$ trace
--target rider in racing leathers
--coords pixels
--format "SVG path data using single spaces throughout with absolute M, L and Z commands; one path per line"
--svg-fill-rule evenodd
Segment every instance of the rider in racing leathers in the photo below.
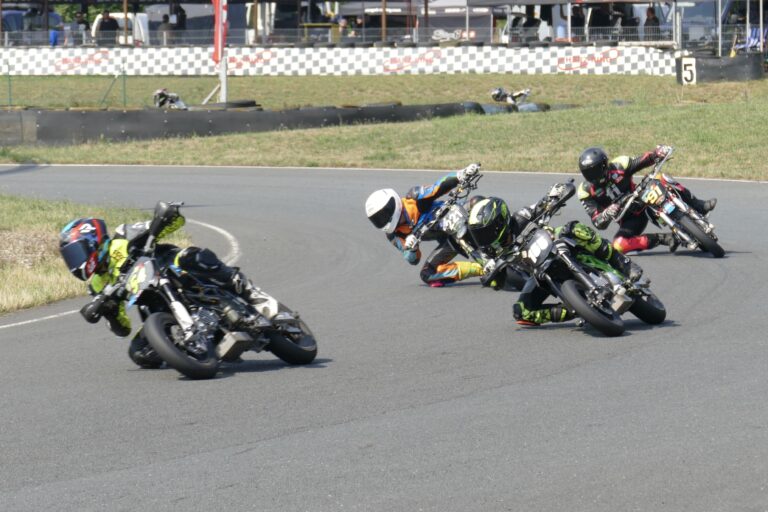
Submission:
M 665 157 L 669 151 L 669 146 L 660 145 L 654 150 L 637 157 L 621 156 L 610 160 L 603 149 L 595 147 L 584 150 L 579 159 L 579 168 L 586 181 L 579 186 L 578 196 L 596 228 L 600 230 L 606 229 L 610 223 L 620 212 L 619 199 L 636 188 L 632 176 L 639 171 L 653 165 L 657 160 Z M 621 252 L 648 250 L 659 245 L 667 245 L 672 253 L 677 249 L 677 241 L 671 233 L 654 233 L 642 235 L 648 223 L 648 218 L 643 209 L 635 212 L 630 212 L 620 221 L 618 230 L 613 240 L 613 246 Z M 678 183 L 676 186 L 683 200 L 704 216 L 713 209 L 718 201 L 714 198 L 706 201 L 697 198 L 687 189 Z
M 394 189 L 383 189 L 373 192 L 366 201 L 366 214 L 375 227 L 384 230 L 388 240 L 400 251 L 407 262 L 415 266 L 421 260 L 421 253 L 416 238 L 412 233 L 415 228 L 431 219 L 433 209 L 439 205 L 438 198 L 478 173 L 480 165 L 472 164 L 460 171 L 448 174 L 430 186 L 415 186 L 402 198 Z M 438 287 L 482 274 L 482 267 L 478 262 L 462 261 L 451 262 L 459 253 L 451 244 L 447 235 L 433 228 L 423 239 L 428 240 L 437 240 L 438 245 L 427 258 L 421 269 L 420 278 L 431 287 Z
M 94 218 L 82 218 L 71 221 L 60 232 L 59 250 L 70 272 L 79 279 L 89 282 L 89 293 L 95 297 L 81 309 L 81 314 L 89 323 L 96 323 L 102 317 L 106 320 L 111 331 L 119 337 L 127 337 L 131 331 L 131 323 L 125 308 L 126 291 L 119 284 L 121 276 L 129 270 L 137 254 L 144 246 L 148 237 L 150 221 L 117 226 L 114 237 L 110 237 L 105 221 Z M 171 261 L 182 269 L 208 278 L 234 291 L 252 304 L 262 313 L 259 307 L 267 296 L 256 287 L 235 267 L 230 267 L 220 261 L 212 251 L 195 247 L 180 248 L 170 244 L 157 244 L 155 253 L 161 259 Z M 175 205 L 171 205 L 175 210 L 173 217 L 157 236 L 158 241 L 184 226 L 185 220 Z M 131 352 L 131 358 L 141 366 L 143 361 L 135 360 L 148 355 L 140 353 L 136 356 Z M 144 340 L 140 329 L 133 340 Z
M 513 245 L 515 239 L 530 222 L 537 217 L 547 208 L 549 199 L 559 197 L 563 194 L 564 186 L 556 183 L 547 196 L 535 204 L 511 214 L 505 202 L 498 198 L 491 197 L 479 202 L 471 209 L 468 224 L 469 230 L 488 261 L 484 268 L 483 284 L 498 289 L 502 287 L 507 274 L 500 273 L 489 282 L 495 268 L 497 259 L 507 255 Z M 569 237 L 574 239 L 578 246 L 603 260 L 633 280 L 639 279 L 642 275 L 642 269 L 621 252 L 614 250 L 610 243 L 602 238 L 591 228 L 577 221 L 573 221 L 555 229 L 544 226 L 556 237 Z M 543 304 L 550 292 L 539 285 L 533 277 L 529 277 L 525 284 L 517 302 L 513 305 L 513 315 L 517 324 L 527 326 L 537 326 L 547 322 L 563 322 L 573 318 L 572 313 L 561 304 Z

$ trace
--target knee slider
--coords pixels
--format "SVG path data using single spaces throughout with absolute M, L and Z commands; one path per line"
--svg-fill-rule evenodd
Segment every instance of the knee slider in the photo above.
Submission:
M 513 304 L 513 318 L 516 320 L 522 320 L 524 319 L 523 310 L 524 312 L 524 307 L 521 302 L 517 302 Z

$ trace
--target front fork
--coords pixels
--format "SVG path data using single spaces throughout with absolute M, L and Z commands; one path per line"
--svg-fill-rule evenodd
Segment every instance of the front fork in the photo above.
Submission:
M 563 262 L 577 280 L 586 287 L 591 296 L 593 295 L 598 288 L 589 276 L 571 255 L 570 251 L 565 248 L 556 247 L 559 259 Z
M 172 313 L 177 322 L 185 334 L 185 339 L 189 339 L 194 332 L 194 321 L 184 305 L 179 301 L 177 299 L 174 291 L 170 284 L 170 281 L 166 278 L 162 278 L 159 284 L 161 289 L 165 295 Z

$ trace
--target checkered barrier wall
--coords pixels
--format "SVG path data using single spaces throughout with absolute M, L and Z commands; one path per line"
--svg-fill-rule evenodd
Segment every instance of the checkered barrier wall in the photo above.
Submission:
M 675 76 L 675 61 L 673 52 L 653 48 L 617 46 L 601 47 L 575 47 L 508 48 L 504 47 L 425 47 L 403 48 L 279 48 L 235 47 L 227 49 L 228 73 L 232 76 L 273 76 L 423 74 L 498 73 L 529 74 L 637 74 Z M 217 75 L 218 69 L 211 59 L 212 47 L 153 48 L 5 48 L 0 53 L 0 65 L 3 72 L 13 75 L 113 75 L 125 70 L 126 75 Z

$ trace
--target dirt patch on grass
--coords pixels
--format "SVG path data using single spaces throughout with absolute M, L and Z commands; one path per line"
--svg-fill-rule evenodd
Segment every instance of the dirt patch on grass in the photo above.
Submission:
M 11 266 L 18 266 L 30 269 L 41 263 L 44 259 L 54 257 L 56 250 L 56 236 L 46 232 L 23 232 L 0 230 L 0 267 Z

